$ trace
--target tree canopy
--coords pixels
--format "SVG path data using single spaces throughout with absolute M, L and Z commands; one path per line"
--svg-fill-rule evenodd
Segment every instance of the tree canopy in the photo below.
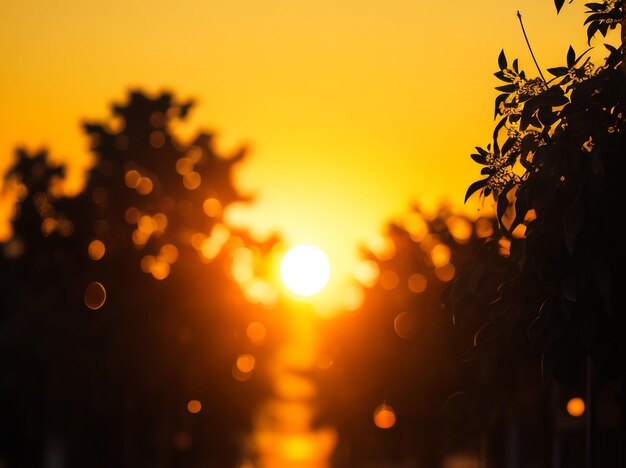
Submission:
M 509 394 L 502 389 L 513 387 L 526 370 L 540 367 L 544 380 L 554 376 L 558 381 L 573 385 L 580 381 L 584 358 L 590 355 L 604 380 L 623 378 L 626 354 L 624 302 L 617 283 L 625 257 L 619 218 L 626 198 L 623 185 L 625 139 L 625 110 L 624 43 L 618 47 L 604 43 L 608 55 L 600 65 L 593 65 L 587 51 L 577 54 L 571 46 L 566 55 L 565 65 L 547 69 L 552 77 L 546 80 L 540 68 L 538 77 L 532 77 L 520 68 L 518 60 L 510 62 L 503 51 L 498 58 L 497 78 L 503 82 L 495 101 L 496 124 L 490 146 L 479 147 L 471 157 L 484 168 L 480 171 L 485 177 L 469 186 L 466 199 L 476 192 L 495 201 L 500 228 L 511 244 L 510 257 L 500 258 L 496 240 L 487 241 L 484 252 L 455 282 L 447 303 L 456 320 L 473 313 L 482 319 L 468 360 L 476 370 L 468 407 L 490 411 Z M 589 40 L 599 33 L 602 37 L 624 21 L 624 2 L 611 0 L 587 5 L 587 35 Z M 555 5 L 559 12 L 565 2 L 556 0 Z
M 231 203 L 246 200 L 232 185 L 232 168 L 245 156 L 242 148 L 227 156 L 216 153 L 211 133 L 200 132 L 187 143 L 172 133 L 171 123 L 187 116 L 192 103 L 179 101 L 168 92 L 153 97 L 135 90 L 123 104 L 113 106 L 111 120 L 84 124 L 95 160 L 83 190 L 75 197 L 66 197 L 57 189 L 64 176 L 64 167 L 51 165 L 47 153 L 17 150 L 15 163 L 6 175 L 6 186 L 15 188 L 18 198 L 13 224 L 13 237 L 4 244 L 0 258 L 2 374 L 0 378 L 0 417 L 4 422 L 0 450 L 12 466 L 41 466 L 47 450 L 60 450 L 69 466 L 143 466 L 166 462 L 170 467 L 211 460 L 212 466 L 232 466 L 239 457 L 244 438 L 250 429 L 253 409 L 263 395 L 261 379 L 242 384 L 251 374 L 233 373 L 238 354 L 254 352 L 259 360 L 270 351 L 273 344 L 259 347 L 246 336 L 246 326 L 261 319 L 267 328 L 281 329 L 267 312 L 276 303 L 276 296 L 247 286 L 249 281 L 264 282 L 257 262 L 273 248 L 276 239 L 258 242 L 224 224 L 223 212 Z M 202 412 L 196 415 L 186 409 L 189 401 L 202 401 Z M 243 268 L 249 273 L 245 279 L 235 273 Z M 95 461 L 94 453 L 107 454 Z

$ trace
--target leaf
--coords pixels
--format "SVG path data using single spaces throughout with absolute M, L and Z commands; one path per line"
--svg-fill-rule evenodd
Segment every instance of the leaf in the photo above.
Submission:
M 489 153 L 488 151 L 480 147 L 475 147 L 475 148 L 479 154 L 486 157 Z
M 566 67 L 553 67 L 555 68 L 551 68 L 547 69 L 548 72 L 557 77 L 565 75 L 570 70 Z
M 535 110 L 545 106 L 549 106 L 556 107 L 561 106 L 568 103 L 569 100 L 560 86 L 553 86 L 545 92 L 529 100 L 526 106 L 530 108 L 529 110 L 531 113 Z
M 496 90 L 501 91 L 505 93 L 512 93 L 518 90 L 518 85 L 514 84 L 509 84 L 507 85 L 499 86 L 495 88 Z
M 507 60 L 503 49 L 502 49 L 498 57 L 498 65 L 501 71 L 507 68 Z
M 531 122 L 532 114 L 536 111 L 530 108 L 532 107 L 528 106 L 525 106 L 522 111 L 521 115 L 520 128 L 523 131 L 527 129 Z
M 593 48 L 594 47 L 589 47 L 587 50 L 582 53 L 579 57 L 575 59 L 574 64 L 573 62 L 572 67 L 578 64 L 582 58 L 584 58 Z M 588 59 L 585 62 L 585 64 L 590 61 L 590 58 L 586 58 Z
M 585 20 L 583 24 L 586 25 L 595 22 L 599 23 L 606 18 L 607 15 L 603 12 L 599 12 L 601 13 L 595 13 L 588 16 Z
M 564 214 L 563 221 L 563 227 L 566 235 L 572 239 L 576 238 L 582 227 L 584 222 L 584 208 L 578 196 L 571 205 L 567 209 Z
M 470 156 L 476 163 L 484 165 L 486 164 L 486 157 L 482 155 L 477 153 L 472 153 L 474 154 L 470 154 Z
M 515 217 L 511 224 L 510 229 L 511 232 L 514 231 L 517 226 L 523 222 L 529 209 L 529 190 L 523 190 L 524 186 L 522 186 L 516 194 L 515 209 Z
M 574 64 L 576 60 L 576 55 L 574 50 L 572 46 L 570 44 L 567 54 L 567 64 L 568 68 L 571 68 Z
M 466 201 L 476 192 L 481 189 L 485 187 L 489 178 L 485 178 L 485 179 L 480 180 L 473 183 L 469 186 L 466 192 L 464 202 L 468 202 Z
M 584 5 L 591 10 L 588 12 L 593 12 L 600 11 L 603 9 L 604 5 L 601 3 L 588 3 Z
M 595 34 L 600 28 L 600 24 L 596 22 L 592 22 L 589 26 L 587 30 L 588 44 L 590 44 L 592 38 Z
M 609 23 L 600 23 L 599 30 L 603 37 L 606 37 L 609 27 L 610 26 Z
M 501 94 L 497 96 L 495 100 L 494 119 L 497 117 L 500 112 L 500 105 L 505 102 L 508 96 L 507 94 Z
M 498 195 L 497 206 L 497 217 L 500 222 L 502 222 L 504 216 L 509 205 L 508 198 L 507 200 L 506 194 L 507 190 L 505 189 L 503 192 Z
M 493 152 L 495 157 L 498 157 L 500 154 L 500 150 L 498 144 L 498 136 L 500 131 L 507 123 L 507 118 L 503 117 L 496 125 L 493 132 L 493 137 L 494 147 Z
M 195 104 L 196 103 L 192 100 L 189 101 L 181 105 L 180 106 L 179 116 L 181 119 L 185 119 L 188 115 L 190 110 Z
M 564 0 L 554 0 L 555 5 L 557 12 L 558 13 L 559 13 L 564 4 Z
M 559 117 L 556 112 L 553 111 L 551 107 L 541 107 L 538 112 L 538 117 L 541 123 L 545 128 L 549 128 Z

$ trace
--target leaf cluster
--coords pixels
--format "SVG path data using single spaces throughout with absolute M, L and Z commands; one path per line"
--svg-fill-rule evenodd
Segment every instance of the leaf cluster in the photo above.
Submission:
M 600 2 L 586 3 L 588 17 L 583 24 L 587 25 L 587 35 L 589 43 L 593 36 L 599 31 L 604 38 L 608 31 L 616 28 L 616 26 L 622 22 L 624 15 L 624 0 L 605 0 Z M 565 3 L 565 0 L 553 0 L 558 14 L 560 12 Z M 574 0 L 569 0 L 570 4 Z
M 473 366 L 469 386 L 473 408 L 495 410 L 489 399 L 514 385 L 524 373 L 540 367 L 544 381 L 551 377 L 574 386 L 579 381 L 583 358 L 590 356 L 599 368 L 603 379 L 614 379 L 625 373 L 625 334 L 624 301 L 615 289 L 615 282 L 626 258 L 618 222 L 626 198 L 622 181 L 626 170 L 623 157 L 626 146 L 625 100 L 626 87 L 622 69 L 623 48 L 605 44 L 608 54 L 601 66 L 595 67 L 586 56 L 569 48 L 564 66 L 548 69 L 554 77 L 548 81 L 538 78 L 528 79 L 515 60 L 510 67 L 503 51 L 499 56 L 497 78 L 504 82 L 496 99 L 496 122 L 492 144 L 472 155 L 486 177 L 469 186 L 466 199 L 474 193 L 495 199 L 501 232 L 511 241 L 511 256 L 504 259 L 498 257 L 492 240 L 485 245 L 485 251 L 457 280 L 447 303 L 455 317 L 463 314 L 469 305 L 478 309 L 473 315 L 484 318 L 468 357 Z M 603 34 L 612 27 L 606 18 L 622 8 L 622 2 L 607 1 L 600 4 L 589 4 L 589 30 Z M 564 2 L 555 2 L 558 10 Z

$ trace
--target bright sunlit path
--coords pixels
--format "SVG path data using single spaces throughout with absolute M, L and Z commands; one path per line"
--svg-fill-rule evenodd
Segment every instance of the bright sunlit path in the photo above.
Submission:
M 326 255 L 320 248 L 307 244 L 303 244 L 291 248 L 285 255 L 282 260 L 280 268 L 281 276 L 283 282 L 290 291 L 300 296 L 311 296 L 321 291 L 327 284 L 330 278 L 330 264 Z

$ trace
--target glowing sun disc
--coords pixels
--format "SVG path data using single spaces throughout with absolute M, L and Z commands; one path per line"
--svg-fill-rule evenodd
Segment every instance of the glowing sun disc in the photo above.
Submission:
M 282 260 L 280 268 L 281 276 L 284 283 L 289 290 L 294 293 L 301 296 L 310 296 L 319 292 L 325 287 L 329 280 L 330 276 L 330 264 L 324 252 L 320 249 L 312 245 L 304 244 L 291 248 L 285 255 Z

